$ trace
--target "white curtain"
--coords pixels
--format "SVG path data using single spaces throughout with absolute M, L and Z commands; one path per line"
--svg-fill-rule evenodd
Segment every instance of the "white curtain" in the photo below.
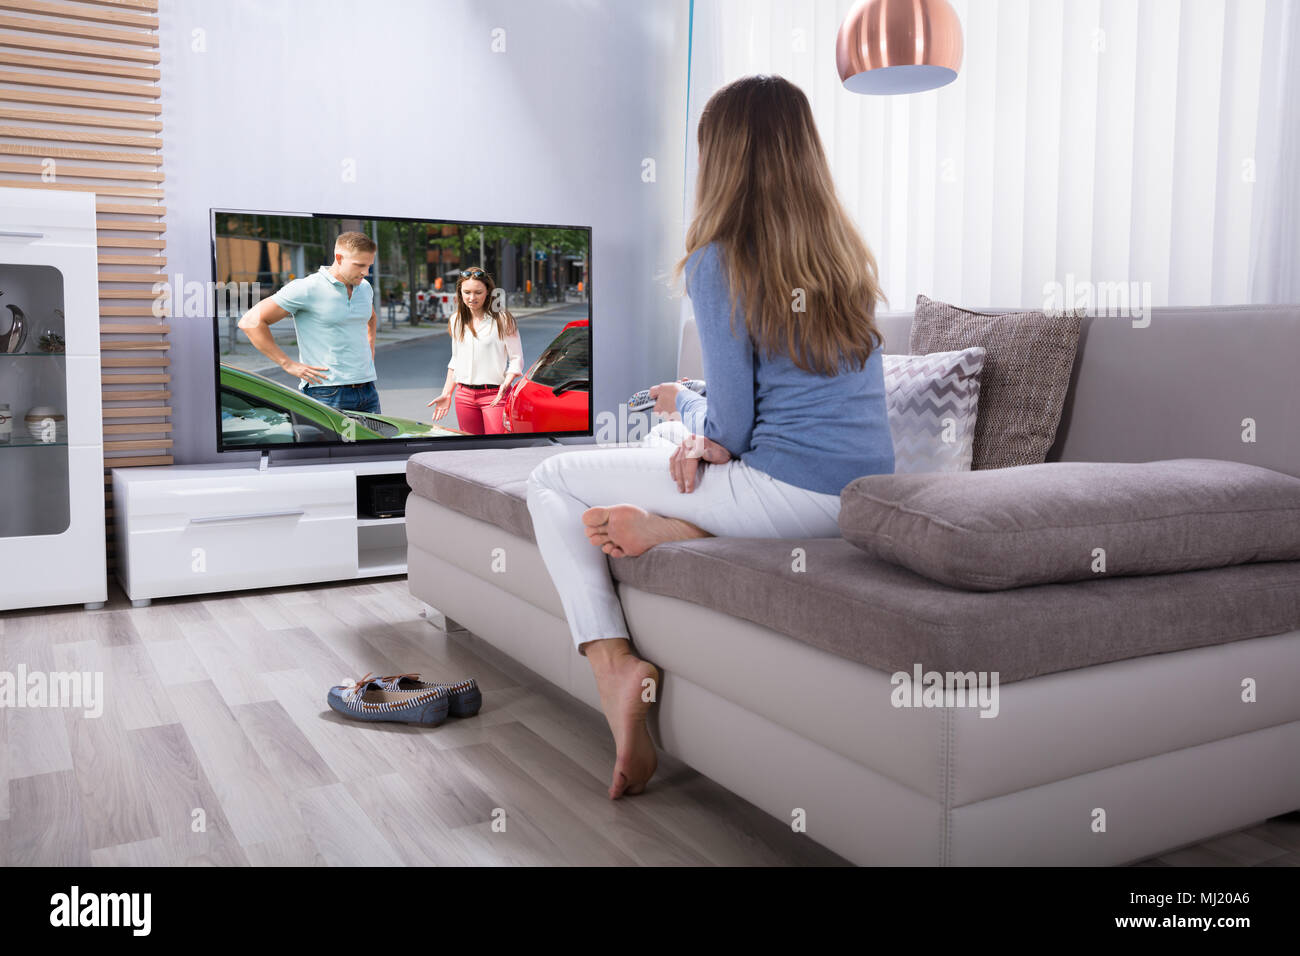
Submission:
M 852 0 L 693 0 L 685 209 L 688 219 L 693 205 L 699 116 L 710 94 L 735 78 L 754 73 L 782 74 L 809 97 L 843 202 L 878 259 L 889 311 L 911 311 L 917 294 L 971 308 L 1042 308 L 1047 284 L 1150 283 L 1146 306 L 1300 303 L 1300 0 L 952 0 L 963 26 L 965 50 L 958 80 L 936 91 L 902 96 L 865 96 L 845 92 L 836 73 L 833 40 Z

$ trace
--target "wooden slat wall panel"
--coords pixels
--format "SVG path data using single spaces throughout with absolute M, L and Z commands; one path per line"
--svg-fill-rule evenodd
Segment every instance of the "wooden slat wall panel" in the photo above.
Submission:
M 142 27 L 151 32 L 158 28 L 158 17 L 145 13 L 131 12 L 126 4 L 114 4 L 115 9 L 103 9 L 90 5 L 71 6 L 67 4 L 49 2 L 45 0 L 0 0 L 0 10 L 24 13 L 47 14 L 63 22 L 78 21 L 107 24 L 114 26 L 129 26 Z
M 109 468 L 172 464 L 168 323 L 154 308 L 156 284 L 167 283 L 163 160 L 157 0 L 0 0 L 0 185 L 96 192 L 106 497 L 112 509 Z M 111 520 L 106 530 L 110 569 L 115 565 Z
M 86 91 L 124 96 L 157 99 L 160 95 L 156 85 L 135 83 L 127 83 L 104 81 L 47 74 L 0 71 L 0 82 L 12 82 L 30 86 L 60 89 L 85 92 Z M 131 109 L 124 105 L 121 109 Z M 151 112 L 162 112 L 158 109 Z M 39 102 L 34 99 L 30 102 Z
M 20 89 L 0 88 L 0 102 L 14 102 L 96 109 L 103 108 L 101 99 L 56 93 L 51 93 L 29 88 Z M 138 100 L 123 100 L 113 104 L 112 108 L 116 113 L 129 112 L 152 114 L 160 114 L 161 108 L 160 104 Z M 0 82 L 21 82 L 14 78 L 19 75 L 0 72 Z
M 79 144 L 140 146 L 155 150 L 162 148 L 161 139 L 154 137 L 124 136 L 82 131 L 67 131 L 44 128 L 0 126 L 0 136 L 21 139 L 32 139 L 44 142 L 61 141 Z M 128 152 L 94 151 L 82 151 L 92 155 L 70 157 L 115 162 L 124 162 L 144 164 L 152 162 L 152 156 Z M 71 151 L 71 147 L 59 147 Z
M 0 119 L 53 124 L 139 130 L 155 132 L 160 131 L 162 127 L 161 121 L 129 118 L 117 116 L 105 116 L 87 113 L 67 113 L 44 110 L 26 110 L 0 106 Z M 161 148 L 161 139 L 154 144 L 157 148 Z M 135 143 L 129 145 L 151 145 Z
M 156 13 L 158 8 L 157 0 L 84 0 L 85 4 L 120 8 Z
M 12 66 L 53 70 L 75 73 L 87 73 L 131 79 L 156 80 L 160 77 L 159 71 L 148 67 L 133 66 L 129 63 L 95 62 L 85 59 L 44 57 L 36 55 L 0 51 L 0 63 Z M 29 45 L 38 49 L 54 45 L 44 41 L 36 40 Z M 7 37 L 6 46 L 12 47 L 21 45 L 15 40 Z M 136 51 L 123 51 L 130 54 Z

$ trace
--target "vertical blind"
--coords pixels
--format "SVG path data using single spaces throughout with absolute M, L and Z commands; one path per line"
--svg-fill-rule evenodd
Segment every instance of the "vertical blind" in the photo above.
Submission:
M 738 77 L 759 73 L 779 74 L 802 88 L 811 103 L 842 201 L 877 257 L 889 311 L 911 311 L 917 294 L 971 308 L 1036 308 L 1045 306 L 1048 283 L 1059 283 L 1062 292 L 1105 283 L 1150 290 L 1143 306 L 1300 303 L 1300 0 L 952 0 L 963 26 L 965 51 L 959 79 L 938 90 L 902 96 L 865 96 L 844 92 L 835 69 L 834 38 L 852 0 L 694 0 L 686 180 L 688 218 L 693 201 L 699 117 L 711 93 Z

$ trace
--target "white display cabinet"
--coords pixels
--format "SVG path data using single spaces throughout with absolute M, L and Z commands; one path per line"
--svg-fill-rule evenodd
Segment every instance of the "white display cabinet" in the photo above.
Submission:
M 79 603 L 100 608 L 107 599 L 95 195 L 87 192 L 0 188 L 0 418 L 0 478 L 0 610 Z

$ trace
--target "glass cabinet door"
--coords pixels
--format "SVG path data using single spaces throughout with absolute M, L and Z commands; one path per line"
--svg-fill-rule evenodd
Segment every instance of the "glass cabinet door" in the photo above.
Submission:
M 63 534 L 70 525 L 70 506 L 67 409 L 68 391 L 64 311 L 64 281 L 60 270 L 52 266 L 6 262 L 0 257 L 0 538 Z

